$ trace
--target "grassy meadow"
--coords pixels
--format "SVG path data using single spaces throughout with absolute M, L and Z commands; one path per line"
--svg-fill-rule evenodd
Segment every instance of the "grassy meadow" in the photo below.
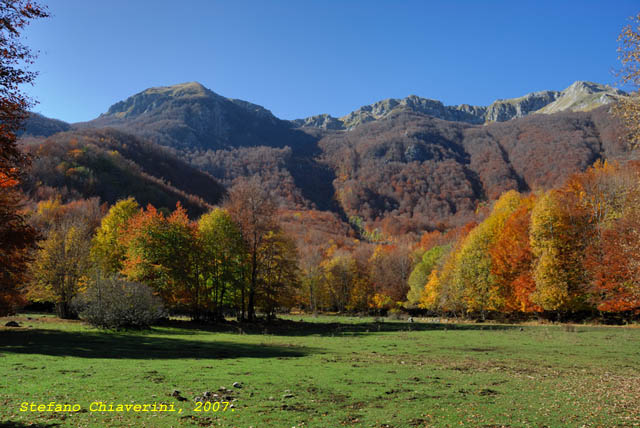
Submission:
M 60 321 L 50 316 L 33 314 L 0 319 L 0 423 L 0 427 L 205 427 L 461 427 L 640 427 L 640 328 L 543 325 L 458 324 L 396 321 L 377 322 L 372 318 L 324 317 L 289 317 L 272 325 L 228 324 L 216 327 L 203 327 L 180 321 L 144 332 L 104 332 L 73 321 Z M 117 404 L 173 404 L 176 412 L 91 412 L 90 407 L 93 401 Z M 220 400 L 234 404 L 225 411 L 195 411 L 194 398 L 207 391 L 218 394 Z M 81 405 L 78 412 L 20 411 L 22 403 L 47 404 L 51 402 Z M 21 328 L 3 327 L 11 318 L 20 322 Z M 179 389 L 179 398 L 170 394 Z

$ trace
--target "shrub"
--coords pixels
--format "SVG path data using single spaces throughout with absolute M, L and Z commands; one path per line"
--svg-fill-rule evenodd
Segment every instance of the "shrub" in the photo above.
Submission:
M 78 295 L 74 300 L 74 306 L 80 317 L 95 326 L 110 329 L 133 328 L 147 328 L 159 319 L 167 315 L 160 299 L 154 295 L 151 289 L 145 285 L 124 280 L 116 277 L 106 279 L 99 279 L 94 283 L 83 293 Z

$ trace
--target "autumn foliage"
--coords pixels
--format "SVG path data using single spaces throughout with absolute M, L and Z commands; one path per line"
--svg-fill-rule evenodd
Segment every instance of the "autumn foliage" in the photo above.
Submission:
M 599 161 L 584 172 L 572 175 L 563 187 L 522 197 L 511 191 L 502 195 L 487 218 L 467 234 L 455 241 L 447 256 L 430 271 L 427 280 L 421 270 L 423 265 L 418 264 L 411 277 L 421 277 L 425 288 L 419 300 L 422 307 L 434 311 L 471 315 L 489 313 L 543 313 L 567 316 L 581 312 L 626 313 L 640 313 L 640 245 L 638 240 L 640 228 L 640 167 L 637 162 L 628 162 L 624 165 Z M 422 241 L 432 242 L 437 235 L 431 234 Z
M 29 48 L 22 43 L 21 34 L 24 29 L 32 20 L 48 16 L 46 10 L 35 2 L 23 0 L 0 0 L 0 250 L 0 316 L 12 312 L 22 300 L 16 286 L 26 281 L 25 275 L 30 258 L 30 250 L 37 240 L 37 233 L 25 220 L 22 210 L 23 197 L 17 186 L 29 164 L 29 159 L 17 146 L 17 134 L 27 116 L 31 101 L 20 91 L 20 85 L 32 82 L 37 75 L 26 67 L 33 62 L 34 56 Z

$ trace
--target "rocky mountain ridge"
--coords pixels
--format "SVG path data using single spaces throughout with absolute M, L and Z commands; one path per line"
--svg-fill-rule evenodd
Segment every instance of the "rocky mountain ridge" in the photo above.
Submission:
M 509 99 L 498 99 L 488 106 L 474 106 L 466 104 L 447 106 L 439 101 L 411 95 L 403 99 L 388 99 L 364 106 L 340 118 L 336 118 L 326 114 L 318 115 L 292 121 L 295 126 L 339 130 L 350 130 L 362 124 L 386 118 L 401 111 L 424 114 L 444 120 L 474 124 L 482 124 L 494 122 L 502 122 L 526 116 L 533 113 L 549 114 L 565 111 L 588 111 L 615 101 L 619 97 L 627 95 L 624 91 L 609 86 L 590 82 L 577 81 L 561 92 L 548 90 L 530 93 L 520 97 Z

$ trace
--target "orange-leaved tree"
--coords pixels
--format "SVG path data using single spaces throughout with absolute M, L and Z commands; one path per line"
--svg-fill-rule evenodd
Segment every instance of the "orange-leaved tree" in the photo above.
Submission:
M 122 244 L 127 250 L 122 272 L 130 279 L 150 285 L 172 309 L 188 310 L 194 319 L 199 319 L 205 298 L 203 294 L 203 278 L 200 274 L 202 253 L 198 245 L 197 234 L 197 225 L 189 220 L 183 207 L 178 203 L 174 212 L 167 217 L 150 205 L 146 209 L 130 219 L 122 237 Z
M 535 283 L 532 273 L 533 256 L 529 242 L 530 222 L 531 211 L 535 200 L 534 195 L 522 199 L 520 205 L 507 220 L 497 240 L 489 251 L 492 261 L 491 272 L 497 287 L 497 291 L 503 304 L 502 310 L 508 312 L 516 311 L 523 312 L 536 312 L 541 310 L 540 306 L 531 301 L 531 295 L 535 290 Z
M 35 230 L 26 223 L 21 208 L 22 197 L 16 186 L 30 161 L 17 146 L 17 134 L 28 114 L 31 103 L 20 89 L 20 85 L 32 83 L 37 73 L 28 70 L 28 66 L 34 61 L 34 53 L 21 41 L 21 33 L 31 20 L 49 16 L 44 8 L 33 1 L 21 0 L 0 0 L 0 249 L 0 316 L 10 313 L 22 301 L 17 286 L 24 282 L 30 250 L 35 244 L 37 237 Z

